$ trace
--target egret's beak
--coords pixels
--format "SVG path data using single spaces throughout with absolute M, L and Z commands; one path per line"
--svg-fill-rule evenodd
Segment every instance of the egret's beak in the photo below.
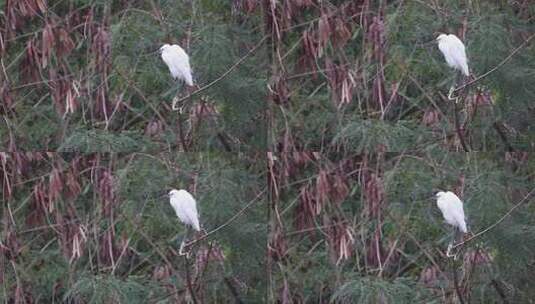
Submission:
M 161 54 L 161 49 L 155 49 L 155 50 L 151 48 L 152 49 L 145 50 L 149 52 L 145 53 L 144 53 L 140 56 L 152 56 L 156 54 Z
M 425 42 L 421 42 L 419 45 L 421 46 L 419 47 L 423 47 L 425 48 L 433 46 L 439 42 L 435 40 L 437 39 L 433 39 L 433 40 Z

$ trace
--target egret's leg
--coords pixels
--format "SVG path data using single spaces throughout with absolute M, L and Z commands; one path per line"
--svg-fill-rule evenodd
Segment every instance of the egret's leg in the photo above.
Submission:
M 457 87 L 459 86 L 461 81 L 462 81 L 462 75 L 461 73 L 457 71 L 455 80 L 455 84 L 453 84 Z
M 186 231 L 182 239 L 179 250 L 179 255 L 184 255 L 187 253 L 184 253 L 184 247 L 188 238 L 189 228 L 190 227 L 186 226 Z
M 455 86 L 451 86 L 448 93 L 448 100 L 455 100 L 455 101 L 457 100 L 456 96 L 453 96 L 455 88 Z
M 456 244 L 462 240 L 462 234 L 459 228 L 456 227 L 455 229 L 454 244 Z M 454 259 L 457 260 L 458 256 L 459 250 L 457 249 L 454 255 Z
M 461 85 L 462 85 L 463 76 L 461 73 L 457 72 L 455 77 L 454 82 L 450 88 L 448 94 L 448 99 L 451 100 L 455 100 L 456 104 L 458 102 L 458 98 L 459 97 L 455 96 L 454 97 L 455 89 Z
M 179 99 L 179 92 L 182 91 L 185 85 L 181 82 L 180 82 L 179 86 L 180 86 L 174 98 L 173 97 L 172 106 L 172 110 L 177 111 L 177 109 L 180 113 L 181 115 L 183 112 L 183 104 L 178 107 L 177 108 L 177 104 Z
M 448 245 L 447 249 L 446 256 L 449 257 L 455 256 L 455 254 L 452 254 L 451 251 L 455 242 L 455 234 L 456 230 L 454 226 L 451 234 L 450 235 L 450 243 Z

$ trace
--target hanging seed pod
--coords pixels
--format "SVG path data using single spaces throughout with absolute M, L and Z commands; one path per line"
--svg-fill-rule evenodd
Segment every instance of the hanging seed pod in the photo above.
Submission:
M 48 212 L 51 213 L 54 211 L 56 203 L 60 199 L 63 189 L 63 185 L 61 172 L 61 168 L 53 168 L 49 176 L 48 195 Z
M 40 50 L 37 46 L 37 42 L 36 38 L 31 38 L 33 39 L 29 39 L 26 45 L 26 49 L 25 56 L 22 61 L 21 66 L 22 73 L 23 77 L 26 82 L 38 82 L 40 79 L 41 55 Z
M 323 56 L 324 50 L 330 40 L 330 38 L 332 34 L 333 29 L 330 24 L 329 16 L 329 12 L 325 10 L 322 10 L 320 14 L 320 18 L 318 22 L 317 38 L 318 40 L 318 56 L 321 57 Z
M 51 56 L 55 47 L 55 38 L 53 30 L 54 25 L 51 20 L 47 20 L 44 27 L 42 31 L 41 46 L 41 67 L 46 68 L 50 62 Z
M 424 112 L 424 114 L 422 118 L 422 123 L 427 126 L 436 126 L 440 121 L 440 113 L 436 110 L 434 108 L 428 107 Z
M 98 72 L 102 73 L 108 69 L 110 55 L 111 53 L 111 42 L 109 34 L 106 30 L 104 26 L 97 26 L 96 33 L 93 37 L 91 45 L 91 50 L 95 57 L 95 65 Z
M 68 32 L 64 28 L 60 27 L 55 31 L 56 41 L 56 53 L 58 57 L 63 57 L 69 55 L 75 47 L 75 43 L 74 42 L 71 38 Z

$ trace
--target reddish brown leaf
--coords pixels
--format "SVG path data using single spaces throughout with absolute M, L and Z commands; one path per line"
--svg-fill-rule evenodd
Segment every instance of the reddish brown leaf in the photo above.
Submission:
M 34 0 L 36 5 L 41 13 L 45 13 L 47 9 L 47 5 L 46 0 Z
M 489 264 L 494 260 L 492 256 L 489 251 L 481 248 L 477 248 L 475 249 L 469 249 L 464 253 L 463 260 L 465 267 L 469 267 L 469 265 L 480 265 Z
M 109 60 L 111 52 L 111 42 L 110 37 L 108 32 L 104 26 L 99 26 L 96 31 L 96 33 L 93 37 L 91 47 L 92 52 L 95 57 L 95 64 L 97 71 L 102 73 L 108 70 L 109 64 Z
M 344 21 L 341 17 L 337 16 L 336 18 L 335 16 L 334 21 L 333 20 L 334 25 L 333 46 L 336 48 L 340 48 L 344 47 L 347 42 L 351 37 L 351 29 L 349 25 L 349 23 L 344 22 Z
M 419 281 L 425 285 L 426 286 L 431 287 L 436 286 L 439 282 L 439 277 L 440 271 L 436 266 L 432 265 L 425 268 L 421 270 Z
M 313 34 L 308 30 L 304 30 L 302 36 L 301 47 L 299 51 L 300 54 L 296 68 L 296 72 L 303 72 L 312 71 L 312 77 L 316 78 L 317 74 L 316 73 L 317 69 L 316 62 L 318 51 L 318 43 Z
M 318 213 L 316 211 L 316 207 L 317 203 L 315 197 L 312 195 L 310 187 L 307 184 L 301 187 L 299 195 L 299 202 L 297 206 L 294 211 L 294 225 L 297 230 L 303 230 L 312 228 L 315 226 L 314 219 Z M 310 230 L 309 234 L 314 235 L 314 230 Z
M 433 108 L 427 108 L 424 112 L 424 114 L 422 118 L 422 123 L 427 126 L 435 126 L 440 120 L 440 113 L 436 110 Z
M 144 135 L 151 137 L 156 136 L 160 134 L 162 134 L 162 132 L 164 128 L 163 123 L 159 120 L 154 119 L 150 121 L 149 121 L 145 127 Z
M 269 94 L 270 99 L 278 105 L 284 105 L 288 103 L 290 95 L 290 92 L 287 86 L 286 78 L 282 76 L 277 76 L 274 80 L 274 87 L 272 88 L 268 86 Z
M 322 10 L 319 22 L 318 23 L 318 36 L 319 46 L 318 53 L 320 57 L 322 56 L 323 52 L 323 50 L 326 46 L 332 33 L 332 29 L 330 24 L 329 19 L 328 13 L 324 10 Z
M 103 215 L 107 216 L 111 215 L 112 208 L 115 201 L 115 195 L 113 177 L 111 171 L 107 169 L 100 171 L 98 180 L 98 184 L 97 188 L 99 197 L 100 197 Z
M 316 179 L 316 199 L 318 203 L 318 206 L 316 210 L 316 214 L 320 214 L 319 213 L 323 207 L 328 201 L 330 189 L 330 182 L 327 176 L 327 171 L 321 168 Z
M 40 80 L 40 76 L 41 56 L 37 43 L 36 38 L 32 38 L 27 41 L 25 56 L 21 64 L 23 77 L 27 82 L 36 82 Z
M 68 32 L 63 28 L 60 28 L 56 30 L 57 43 L 56 45 L 57 55 L 61 57 L 68 55 L 69 55 L 74 48 L 75 46 L 74 42 L 71 38 Z
M 41 63 L 41 67 L 45 69 L 50 61 L 51 55 L 55 46 L 55 39 L 53 31 L 53 26 L 55 26 L 49 22 L 51 21 L 47 21 L 43 29 L 42 33 L 41 54 L 42 52 Z
M 327 228 L 325 230 L 327 234 L 327 240 L 329 245 L 332 262 L 338 265 L 341 261 L 345 260 L 352 256 L 354 249 L 353 250 L 354 238 L 351 229 L 345 221 L 335 216 L 331 217 L 327 216 L 324 216 L 324 224 Z
M 280 261 L 284 260 L 287 254 L 287 250 L 288 250 L 286 242 L 284 238 L 282 228 L 278 224 L 271 233 L 268 246 L 268 253 L 271 258 L 275 261 Z
M 313 5 L 313 1 L 311 0 L 294 0 L 292 1 L 295 6 L 299 8 L 305 8 L 310 6 Z
M 4 81 L 1 87 L 0 88 L 0 95 L 4 105 L 6 109 L 10 109 L 13 104 L 13 99 L 11 94 L 9 85 L 7 81 Z
M 0 30 L 0 56 L 4 57 L 3 56 L 5 55 L 6 47 L 4 40 L 4 31 L 2 30 Z

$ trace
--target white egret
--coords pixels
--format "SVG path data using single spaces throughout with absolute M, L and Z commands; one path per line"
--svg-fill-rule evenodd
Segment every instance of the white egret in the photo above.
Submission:
M 174 189 L 169 192 L 170 203 L 174 210 L 177 216 L 183 223 L 192 227 L 195 231 L 200 231 L 199 219 L 199 215 L 197 209 L 195 200 L 191 194 L 185 190 L 178 190 Z
M 438 43 L 438 48 L 443 54 L 448 66 L 460 71 L 466 76 L 469 76 L 468 62 L 463 42 L 456 36 L 452 34 L 441 34 L 435 39 Z
M 443 216 L 447 223 L 453 226 L 458 229 L 463 233 L 467 233 L 467 229 L 463 207 L 463 203 L 454 193 L 449 191 L 445 192 L 440 191 L 436 195 L 437 201 L 437 205 L 441 211 Z
M 164 44 L 160 49 L 161 56 L 163 60 L 168 67 L 171 74 L 173 78 L 185 81 L 186 85 L 193 86 L 192 72 L 190 66 L 189 57 L 185 51 L 178 45 L 174 44 L 172 45 Z
M 461 231 L 463 233 L 467 233 L 467 229 L 465 216 L 462 202 L 454 193 L 449 191 L 445 192 L 440 191 L 436 195 L 437 201 L 437 205 L 441 211 L 443 216 L 447 223 L 453 226 L 454 228 L 453 238 L 446 251 L 446 256 L 450 257 L 454 256 L 454 259 L 457 259 L 457 253 L 451 254 L 451 250 L 455 247 L 452 246 L 456 239 L 457 231 Z
M 187 238 L 189 230 L 187 226 L 191 226 L 195 231 L 200 231 L 199 216 L 196 205 L 196 201 L 190 193 L 185 190 L 178 190 L 174 189 L 169 192 L 170 203 L 174 210 L 177 216 L 186 226 L 186 234 L 182 241 L 180 245 L 179 254 L 182 255 L 189 253 L 184 253 L 185 241 L 183 241 Z

